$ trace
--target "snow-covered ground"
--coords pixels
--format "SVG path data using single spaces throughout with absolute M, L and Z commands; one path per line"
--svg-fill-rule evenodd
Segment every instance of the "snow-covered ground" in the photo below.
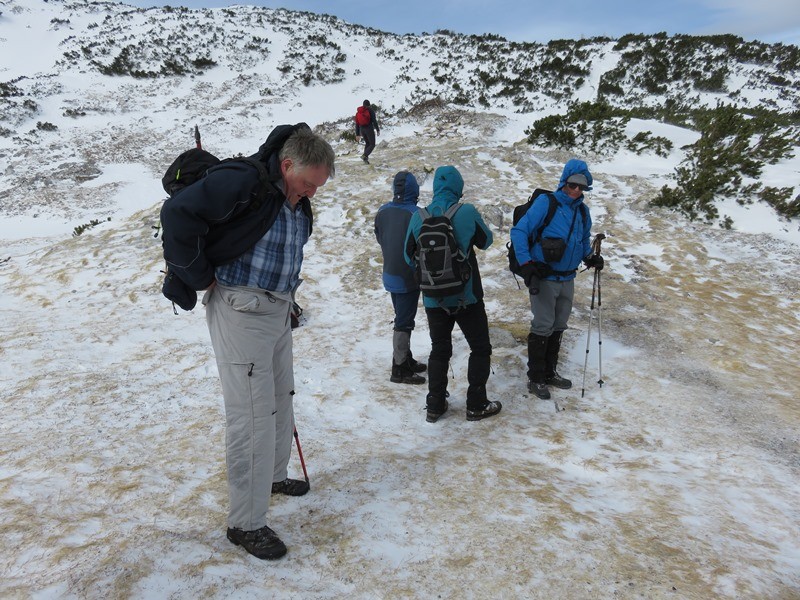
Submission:
M 202 309 L 176 316 L 159 291 L 160 247 L 150 228 L 158 221 L 157 180 L 141 174 L 155 195 L 138 205 L 126 186 L 106 200 L 130 210 L 77 236 L 28 228 L 8 218 L 1 266 L 3 453 L 0 488 L 4 553 L 0 591 L 4 597 L 241 597 L 266 594 L 275 598 L 504 597 L 794 597 L 800 592 L 798 404 L 800 378 L 795 345 L 800 334 L 796 246 L 775 238 L 694 226 L 669 213 L 647 209 L 640 199 L 649 182 L 595 170 L 596 190 L 589 199 L 609 262 L 602 279 L 602 389 L 598 381 L 597 318 L 581 397 L 592 278 L 581 274 L 561 372 L 576 383 L 549 403 L 528 396 L 523 385 L 528 302 L 504 267 L 509 214 L 521 186 L 553 186 L 564 157 L 499 144 L 456 123 L 447 137 L 385 135 L 369 168 L 360 162 L 357 149 L 337 142 L 337 175 L 314 199 L 317 220 L 299 296 L 306 322 L 296 332 L 297 424 L 313 488 L 309 496 L 274 499 L 269 521 L 290 547 L 287 557 L 276 563 L 259 562 L 225 540 L 226 493 L 220 392 Z M 372 234 L 372 219 L 397 169 L 410 168 L 422 177 L 426 167 L 457 164 L 466 178 L 466 200 L 478 204 L 498 239 L 480 258 L 494 349 L 490 394 L 505 403 L 501 416 L 473 424 L 463 419 L 467 347 L 457 335 L 452 370 L 452 411 L 435 425 L 424 422 L 424 388 L 390 384 L 391 306 L 380 285 L 379 251 Z M 423 314 L 411 343 L 418 358 L 429 350 Z M 422 185 L 423 200 L 430 197 L 430 181 Z
M 529 304 L 505 266 L 511 210 L 534 187 L 553 187 L 569 154 L 533 148 L 522 141 L 532 116 L 448 110 L 386 121 L 370 166 L 361 163 L 357 145 L 339 139 L 356 104 L 389 92 L 340 83 L 326 94 L 318 87 L 291 90 L 291 102 L 259 103 L 247 93 L 247 81 L 216 70 L 203 79 L 151 83 L 87 74 L 59 79 L 61 89 L 42 106 L 59 130 L 0 139 L 0 383 L 0 546 L 0 598 L 800 598 L 800 365 L 799 224 L 777 220 L 764 206 L 722 208 L 735 219 L 733 231 L 696 224 L 647 204 L 679 162 L 679 149 L 666 159 L 628 154 L 589 160 L 596 184 L 588 199 L 598 232 L 605 232 L 601 309 L 595 309 L 587 359 L 592 276 L 580 273 L 560 371 L 576 385 L 546 402 L 527 395 L 524 384 Z M 224 410 L 202 307 L 176 316 L 160 292 L 161 248 L 154 231 L 163 194 L 159 176 L 176 152 L 189 146 L 197 118 L 207 147 L 221 156 L 254 152 L 274 124 L 305 120 L 329 138 L 338 154 L 336 176 L 314 197 L 315 232 L 309 245 L 298 300 L 305 310 L 303 324 L 295 333 L 297 427 L 311 481 L 311 493 L 301 498 L 274 497 L 268 517 L 290 551 L 278 562 L 261 562 L 225 540 Z M 443 163 L 458 166 L 466 181 L 464 200 L 476 204 L 495 233 L 495 245 L 479 255 L 494 350 L 489 396 L 504 402 L 501 415 L 483 422 L 465 422 L 467 344 L 456 334 L 450 386 L 452 410 L 435 425 L 424 422 L 425 388 L 390 384 L 392 306 L 380 283 L 380 253 L 372 232 L 374 213 L 389 198 L 392 176 L 403 168 L 418 174 L 424 204 L 432 195 L 428 173 Z M 629 126 L 669 137 L 678 149 L 695 134 L 636 120 Z M 771 185 L 795 185 L 799 165 L 790 160 L 767 170 Z M 59 116 L 78 99 L 88 106 L 125 108 L 70 121 Z M 430 349 L 422 310 L 411 343 L 418 359 Z M 75 237 L 72 229 L 94 220 L 99 223 Z M 9 60 L 8 73 L 30 73 Z M 303 473 L 295 454 L 289 472 Z M 210 98 L 214 114 L 201 113 Z

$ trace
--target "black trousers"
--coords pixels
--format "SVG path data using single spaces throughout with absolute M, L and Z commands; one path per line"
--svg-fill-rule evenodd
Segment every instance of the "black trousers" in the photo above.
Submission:
M 374 129 L 370 126 L 363 126 L 361 129 L 361 134 L 364 139 L 365 143 L 365 147 L 363 155 L 367 157 L 371 154 L 374 149 L 376 145 L 376 134 Z
M 470 348 L 467 376 L 468 380 L 467 409 L 477 410 L 483 408 L 487 401 L 486 383 L 489 378 L 492 346 L 489 338 L 488 321 L 483 301 L 467 306 L 453 313 L 441 308 L 425 308 L 431 340 L 431 352 L 428 364 L 429 393 L 427 402 L 429 408 L 439 409 L 443 406 L 447 390 L 447 373 L 450 359 L 452 355 L 452 334 L 455 324 L 459 326 Z

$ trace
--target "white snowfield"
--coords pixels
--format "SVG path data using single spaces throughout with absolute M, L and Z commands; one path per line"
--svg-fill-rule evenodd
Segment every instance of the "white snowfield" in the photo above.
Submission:
M 0 137 L 0 598 L 800 598 L 800 264 L 798 222 L 780 221 L 768 207 L 722 205 L 720 213 L 733 216 L 732 231 L 692 222 L 648 205 L 681 158 L 680 146 L 694 134 L 664 126 L 657 133 L 674 139 L 676 149 L 668 159 L 624 154 L 609 158 L 585 156 L 595 177 L 594 191 L 587 195 L 597 233 L 603 233 L 602 308 L 595 310 L 587 360 L 591 272 L 580 273 L 559 372 L 573 381 L 573 388 L 542 402 L 525 391 L 526 337 L 530 318 L 529 301 L 507 270 L 506 245 L 512 210 L 535 187 L 553 188 L 570 154 L 526 145 L 523 132 L 533 117 L 502 111 L 476 112 L 446 108 L 386 119 L 369 167 L 359 160 L 360 148 L 339 136 L 351 126 L 351 108 L 388 90 L 308 87 L 287 91 L 287 99 L 260 102 L 244 93 L 249 82 L 213 69 L 207 78 L 171 83 L 67 74 L 57 77 L 62 91 L 49 95 L 50 116 L 39 116 L 16 137 Z M 226 540 L 227 489 L 224 463 L 224 414 L 203 308 L 176 316 L 161 292 L 161 241 L 154 236 L 163 194 L 161 172 L 177 152 L 192 145 L 191 130 L 196 118 L 207 148 L 221 156 L 254 152 L 276 123 L 307 121 L 334 144 L 338 158 L 336 176 L 314 198 L 314 233 L 306 254 L 298 300 L 306 311 L 295 333 L 296 419 L 312 490 L 303 498 L 273 497 L 268 524 L 282 537 L 290 551 L 279 562 L 260 561 Z M 437 166 L 455 164 L 466 180 L 464 200 L 478 207 L 495 236 L 493 247 L 478 253 L 493 344 L 489 397 L 503 402 L 497 417 L 474 423 L 465 420 L 467 346 L 457 331 L 450 379 L 451 410 L 434 425 L 425 422 L 425 387 L 390 384 L 392 306 L 382 287 L 372 220 L 399 169 L 411 169 L 421 181 L 421 205 L 431 200 L 430 175 Z M 795 185 L 799 161 L 784 161 L 768 173 L 772 185 Z M 70 99 L 110 108 L 68 121 L 59 117 Z M 411 343 L 417 359 L 428 356 L 427 324 L 421 308 Z M 203 114 L 201 93 L 224 100 Z M 35 120 L 59 125 L 58 131 L 35 131 Z M 290 463 L 290 476 L 303 476 L 296 453 Z M 598 314 L 602 314 L 602 345 L 598 344 Z

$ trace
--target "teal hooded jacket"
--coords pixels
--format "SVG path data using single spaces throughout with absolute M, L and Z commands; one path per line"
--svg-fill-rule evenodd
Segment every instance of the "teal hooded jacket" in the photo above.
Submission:
M 464 305 L 475 304 L 483 299 L 483 291 L 477 261 L 473 247 L 485 250 L 490 247 L 493 241 L 493 234 L 472 204 L 465 203 L 458 210 L 452 220 L 452 224 L 456 241 L 460 250 L 467 256 L 471 269 L 471 277 L 466 283 L 463 293 L 436 299 L 423 296 L 423 303 L 426 308 L 453 308 Z M 432 215 L 443 215 L 450 206 L 460 201 L 463 195 L 463 178 L 454 166 L 443 166 L 436 169 L 433 181 L 433 200 L 426 210 Z M 412 217 L 407 231 L 404 251 L 406 263 L 416 268 L 414 253 L 415 242 L 419 235 L 422 222 L 421 215 L 417 212 Z

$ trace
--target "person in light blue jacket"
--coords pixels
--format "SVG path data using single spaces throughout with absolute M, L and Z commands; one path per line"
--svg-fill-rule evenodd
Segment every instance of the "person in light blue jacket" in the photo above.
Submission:
M 414 328 L 420 292 L 414 269 L 404 261 L 404 244 L 409 222 L 414 214 L 418 211 L 419 186 L 414 174 L 404 170 L 397 173 L 393 180 L 393 199 L 379 208 L 374 221 L 374 230 L 376 238 L 381 247 L 383 259 L 382 279 L 385 290 L 390 293 L 395 315 L 393 341 L 393 359 L 390 382 L 406 384 L 423 384 L 427 380 L 418 373 L 426 371 L 426 365 L 415 360 L 410 349 L 410 338 Z
M 550 398 L 549 386 L 565 389 L 571 388 L 571 381 L 560 376 L 556 370 L 562 335 L 572 310 L 575 276 L 582 261 L 587 267 L 601 270 L 604 265 L 602 256 L 591 254 L 590 234 L 592 223 L 588 208 L 584 204 L 584 192 L 592 189 L 593 179 L 586 162 L 574 158 L 566 162 L 554 196 L 558 203 L 551 222 L 539 233 L 548 213 L 550 200 L 547 193 L 539 195 L 526 213 L 511 230 L 511 240 L 526 285 L 529 289 L 533 316 L 528 341 L 528 390 L 544 400 Z
M 472 271 L 462 292 L 441 298 L 430 298 L 423 292 L 423 301 L 428 321 L 432 347 L 428 363 L 427 422 L 436 422 L 448 409 L 447 372 L 452 352 L 452 332 L 457 323 L 470 346 L 466 416 L 470 422 L 490 417 L 500 412 L 502 403 L 488 400 L 486 386 L 490 372 L 491 346 L 480 275 L 474 247 L 486 250 L 493 241 L 492 233 L 473 204 L 463 203 L 452 218 L 451 223 L 458 248 L 467 259 Z M 426 210 L 433 216 L 444 215 L 448 208 L 459 202 L 463 195 L 463 178 L 454 166 L 442 166 L 435 171 L 433 182 L 433 200 Z M 408 264 L 416 267 L 417 242 L 422 225 L 422 216 L 417 212 L 411 219 L 406 236 L 405 259 Z

